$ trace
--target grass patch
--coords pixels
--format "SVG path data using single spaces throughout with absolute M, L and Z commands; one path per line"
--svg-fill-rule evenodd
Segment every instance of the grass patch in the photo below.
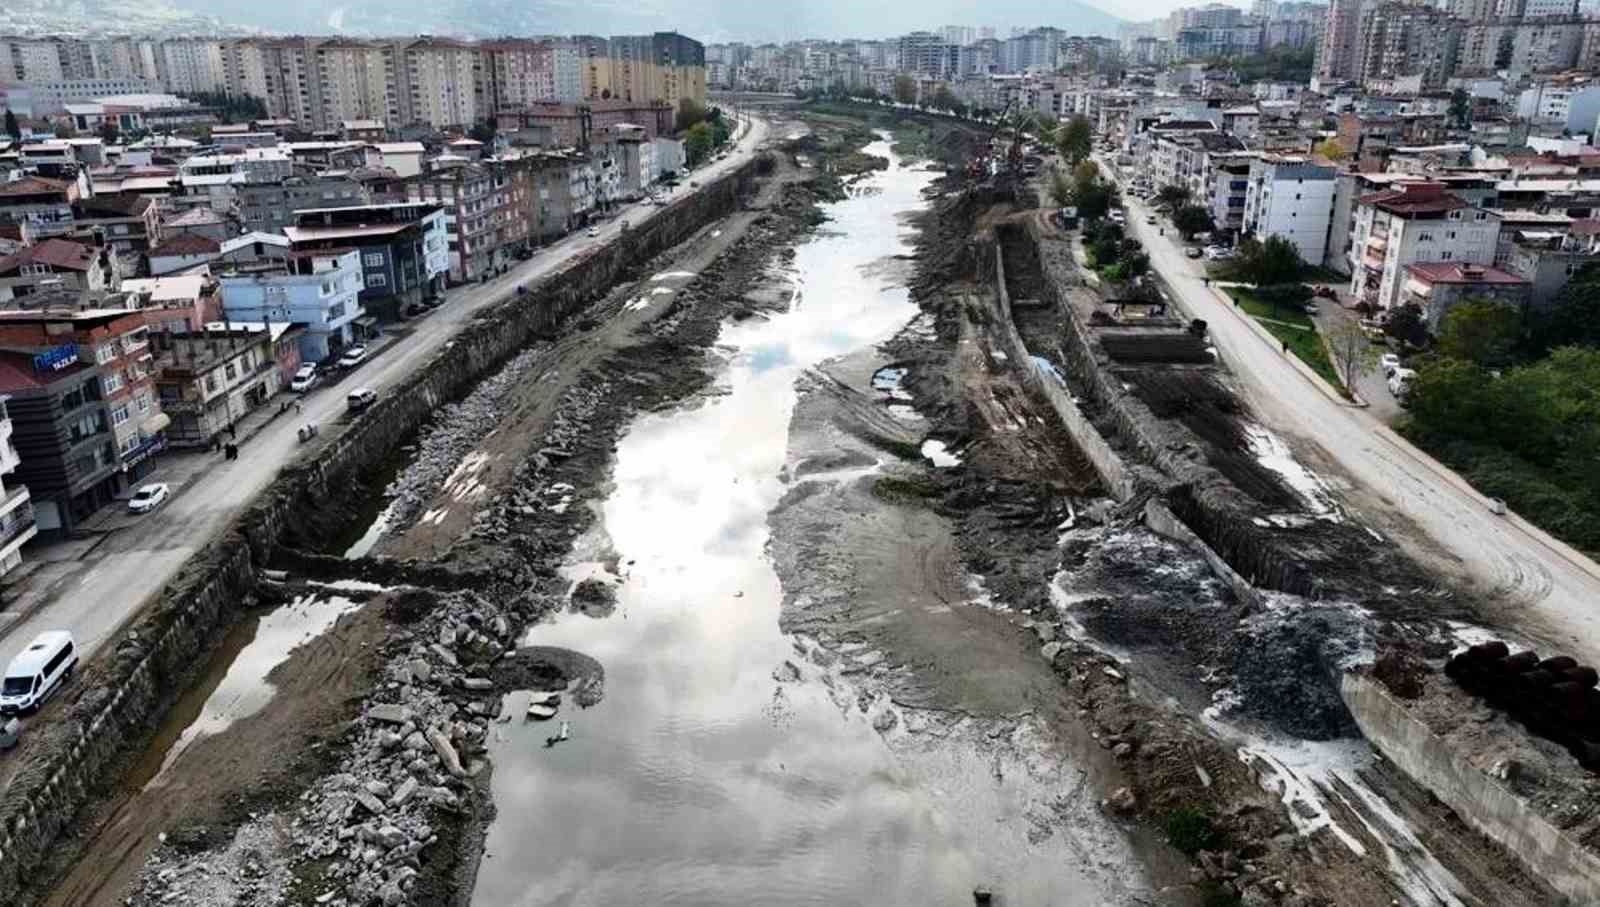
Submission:
M 1163 822 L 1167 842 L 1182 853 L 1191 856 L 1202 850 L 1216 850 L 1223 837 L 1208 814 L 1194 807 L 1183 806 L 1174 809 L 1168 813 Z
M 1315 330 L 1314 323 L 1306 313 L 1281 306 L 1275 312 L 1270 305 L 1259 301 L 1252 289 L 1241 287 L 1227 287 L 1225 291 L 1238 302 L 1240 308 L 1259 320 L 1268 319 L 1287 323 L 1305 330 Z
M 1273 323 L 1263 322 L 1262 326 L 1282 344 L 1286 344 L 1289 350 L 1309 366 L 1333 388 L 1344 394 L 1344 385 L 1328 356 L 1320 337 L 1314 329 L 1304 330 Z
M 923 459 L 920 444 L 898 440 L 874 434 L 867 434 L 860 436 L 865 442 L 902 460 L 919 461 Z
M 1236 300 L 1239 307 L 1258 321 L 1277 341 L 1309 366 L 1331 386 L 1342 394 L 1346 393 L 1343 382 L 1332 362 L 1311 318 L 1302 312 L 1295 312 L 1282 306 L 1274 316 L 1271 306 L 1260 302 L 1249 288 L 1229 287 L 1225 291 Z
M 1600 501 L 1557 471 L 1547 469 L 1494 446 L 1466 440 L 1435 437 L 1403 424 L 1399 428 L 1403 435 L 1460 475 L 1482 494 L 1503 499 L 1520 516 L 1591 557 L 1600 557 Z
M 913 478 L 905 478 L 893 476 L 884 476 L 875 480 L 872 487 L 872 494 L 883 500 L 893 502 L 903 502 L 911 500 L 920 500 L 924 501 L 942 498 L 944 491 L 940 483 L 930 478 L 917 477 Z

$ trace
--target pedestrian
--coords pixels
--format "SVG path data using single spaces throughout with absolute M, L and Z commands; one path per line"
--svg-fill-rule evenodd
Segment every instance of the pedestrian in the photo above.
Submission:
M 300 401 L 294 401 L 294 408 L 297 414 L 301 413 L 303 409 L 302 405 Z
M 227 427 L 227 429 L 230 438 L 236 439 L 237 436 L 235 424 L 230 423 Z
M 222 447 L 219 434 L 213 434 L 211 441 L 211 448 L 213 452 L 219 452 Z
M 1211 279 L 1207 276 L 1203 277 L 1203 282 L 1205 287 L 1209 288 Z
M 1282 352 L 1287 355 L 1288 350 L 1287 346 L 1287 342 L 1285 339 L 1282 343 Z

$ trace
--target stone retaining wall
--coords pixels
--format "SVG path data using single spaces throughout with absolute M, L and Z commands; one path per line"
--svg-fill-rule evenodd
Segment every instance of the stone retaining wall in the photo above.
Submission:
M 586 252 L 530 287 L 527 296 L 511 296 L 485 309 L 442 350 L 338 435 L 329 437 L 313 459 L 288 466 L 228 528 L 188 560 L 176 577 L 84 673 L 89 686 L 72 702 L 54 706 L 65 714 L 30 731 L 27 760 L 0 801 L 0 893 L 25 890 L 81 808 L 114 785 L 119 764 L 144 749 L 172 704 L 199 675 L 206 653 L 244 611 L 255 592 L 257 570 L 269 562 L 303 507 L 386 460 L 440 403 L 457 397 L 535 337 L 604 295 L 621 276 L 681 242 L 711 221 L 739 208 L 761 163 L 759 158 L 671 205 L 618 240 Z

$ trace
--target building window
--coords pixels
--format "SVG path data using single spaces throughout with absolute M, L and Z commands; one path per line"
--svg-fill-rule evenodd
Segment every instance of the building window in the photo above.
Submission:
M 218 384 L 215 373 L 206 375 L 205 387 L 208 394 L 213 393 L 217 390 Z
M 1446 250 L 1441 253 L 1441 259 L 1447 261 L 1453 259 L 1453 252 Z
M 347 308 L 345 302 L 339 302 L 329 306 L 327 313 L 327 320 L 332 321 L 344 317 Z
M 108 395 L 117 391 L 123 385 L 123 379 L 121 374 L 116 372 L 101 375 L 100 382 L 102 395 Z
M 130 417 L 128 404 L 124 403 L 118 405 L 111 410 L 111 421 L 113 426 L 120 426 L 126 423 Z
M 108 362 L 116 357 L 116 351 L 112 343 L 105 343 L 97 346 L 95 350 L 95 359 L 98 364 L 103 364 Z
M 237 370 L 233 361 L 225 364 L 225 379 L 230 383 L 234 381 L 237 375 Z
M 137 395 L 136 400 L 137 408 L 140 414 L 146 413 L 151 407 L 153 403 L 152 395 L 149 390 L 143 390 Z
M 364 261 L 367 266 L 380 267 L 384 264 L 384 256 L 380 253 L 367 253 L 364 257 Z
M 387 279 L 385 274 L 372 274 L 367 276 L 366 283 L 368 287 L 382 287 L 387 285 Z
M 1449 240 L 1455 240 L 1457 237 L 1457 231 L 1448 231 L 1445 237 Z

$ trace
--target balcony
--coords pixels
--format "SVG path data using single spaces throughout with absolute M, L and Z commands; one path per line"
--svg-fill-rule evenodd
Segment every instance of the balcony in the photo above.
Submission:
M 37 534 L 35 515 L 27 488 L 19 488 L 10 492 L 7 497 L 8 504 L 17 494 L 22 497 L 21 503 L 12 505 L 12 509 L 0 516 L 0 553 L 8 553 Z

